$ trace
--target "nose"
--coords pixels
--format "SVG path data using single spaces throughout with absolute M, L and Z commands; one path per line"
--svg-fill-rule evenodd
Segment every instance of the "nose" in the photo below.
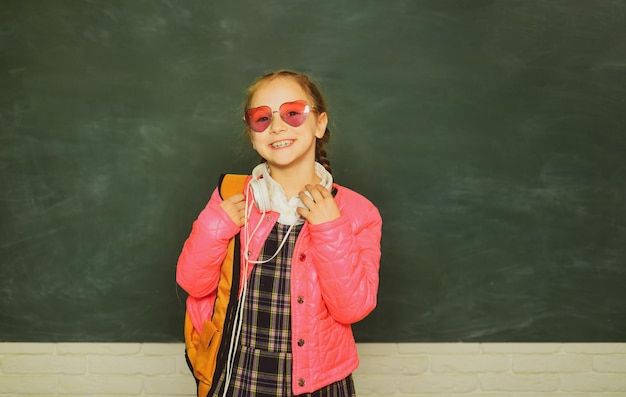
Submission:
M 272 114 L 272 118 L 270 124 L 270 133 L 278 134 L 286 130 L 286 124 L 279 114 L 279 111 L 273 111 Z

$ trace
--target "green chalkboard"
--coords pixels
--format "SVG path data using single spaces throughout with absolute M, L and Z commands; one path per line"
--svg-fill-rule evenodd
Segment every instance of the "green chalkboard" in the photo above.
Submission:
M 626 1 L 517 0 L 347 1 L 64 1 L 4 0 L 0 10 L 0 341 L 181 341 L 185 294 L 174 282 L 176 259 L 193 222 L 223 172 L 249 173 L 258 159 L 243 134 L 240 111 L 247 85 L 260 74 L 282 67 L 311 73 L 328 96 L 333 135 L 329 153 L 336 181 L 362 193 L 378 205 L 384 218 L 379 306 L 368 318 L 353 327 L 360 342 L 541 341 L 626 341 Z

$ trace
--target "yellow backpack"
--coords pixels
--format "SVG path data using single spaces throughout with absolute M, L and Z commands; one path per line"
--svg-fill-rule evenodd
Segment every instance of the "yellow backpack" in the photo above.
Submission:
M 211 319 L 205 319 L 202 330 L 200 334 L 194 329 L 188 311 L 185 316 L 184 332 L 187 362 L 196 380 L 198 397 L 206 397 L 213 389 L 224 368 L 227 359 L 233 323 L 233 319 L 237 304 L 240 275 L 240 250 L 239 233 L 229 241 L 226 257 L 221 265 L 220 279 L 218 283 L 217 294 Z M 226 199 L 237 193 L 243 192 L 247 175 L 229 174 L 223 174 L 218 182 L 220 197 Z

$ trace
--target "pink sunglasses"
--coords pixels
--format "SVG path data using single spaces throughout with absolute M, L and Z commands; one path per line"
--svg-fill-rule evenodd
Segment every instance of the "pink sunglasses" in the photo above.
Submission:
M 273 113 L 279 113 L 280 117 L 290 126 L 297 127 L 304 123 L 308 114 L 314 107 L 301 100 L 291 102 L 285 102 L 280 106 L 278 111 L 272 111 L 269 106 L 262 106 L 249 109 L 245 111 L 243 119 L 254 132 L 262 132 L 266 130 L 272 121 Z

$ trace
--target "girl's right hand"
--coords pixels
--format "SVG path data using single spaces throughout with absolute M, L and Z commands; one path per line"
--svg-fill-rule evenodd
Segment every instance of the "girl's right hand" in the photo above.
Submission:
M 228 214 L 231 219 L 236 225 L 240 227 L 244 225 L 245 211 L 245 195 L 241 193 L 238 193 L 224 200 L 220 203 L 220 207 Z

